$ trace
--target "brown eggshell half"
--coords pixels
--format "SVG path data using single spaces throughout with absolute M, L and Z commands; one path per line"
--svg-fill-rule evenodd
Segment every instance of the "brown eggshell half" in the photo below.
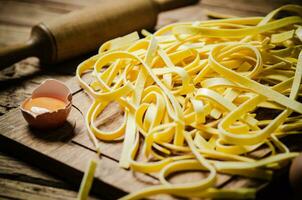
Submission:
M 51 79 L 46 80 L 39 86 L 33 91 L 32 96 L 28 98 L 21 104 L 20 108 L 23 115 L 25 119 L 29 125 L 35 128 L 42 129 L 49 129 L 56 128 L 64 124 L 71 110 L 72 104 L 72 94 L 69 88 L 63 83 L 59 81 Z M 41 114 L 36 114 L 28 110 L 24 109 L 24 105 L 31 99 L 37 98 L 38 97 L 50 97 L 58 99 L 64 101 L 67 107 L 52 112 L 48 112 Z

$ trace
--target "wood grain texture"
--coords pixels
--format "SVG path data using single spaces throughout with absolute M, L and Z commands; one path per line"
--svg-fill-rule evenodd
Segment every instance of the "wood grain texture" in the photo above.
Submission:
M 88 161 L 96 156 L 95 152 L 87 148 L 83 145 L 80 145 L 72 141 L 80 135 L 85 133 L 73 129 L 75 125 L 81 129 L 80 124 L 77 123 L 82 116 L 74 109 L 71 114 L 69 121 L 64 127 L 56 130 L 46 132 L 30 129 L 17 108 L 5 114 L 0 120 L 1 140 L 1 148 L 9 148 L 26 159 L 49 171 L 62 177 L 75 185 L 79 185 L 84 170 L 86 169 Z M 146 182 L 153 183 L 158 181 L 150 176 L 141 176 L 144 182 L 138 181 L 136 177 L 129 171 L 119 168 L 118 163 L 109 156 L 105 154 L 102 154 L 101 163 L 98 168 L 95 175 L 96 179 L 94 182 L 94 188 L 102 188 L 102 190 L 95 189 L 94 191 L 106 199 L 114 199 L 123 195 L 127 192 L 133 191 L 141 188 L 146 187 Z M 17 142 L 11 146 L 11 139 Z M 111 185 L 115 185 L 114 189 Z
M 67 122 L 63 127 L 53 130 L 43 131 L 30 128 L 25 121 L 22 116 L 19 109 L 13 109 L 0 118 L 0 140 L 2 149 L 12 149 L 15 156 L 21 156 L 25 159 L 50 172 L 57 175 L 76 187 L 78 186 L 89 159 L 95 158 L 96 153 L 87 134 L 87 131 L 84 125 L 83 113 L 86 113 L 91 102 L 87 95 L 77 85 L 74 77 L 66 84 L 70 85 L 73 92 L 73 100 L 74 104 L 79 110 L 73 109 Z M 114 142 L 101 142 L 101 151 L 102 149 L 100 164 L 96 172 L 95 177 L 93 192 L 106 199 L 114 199 L 123 195 L 127 192 L 133 192 L 146 187 L 159 183 L 156 173 L 150 174 L 140 174 L 125 170 L 119 167 L 118 162 L 122 147 L 122 141 Z M 260 188 L 265 182 L 233 176 L 218 174 L 216 187 L 230 188 L 251 187 Z M 117 121 L 123 121 L 123 114 L 116 104 L 111 104 L 101 114 L 99 119 L 102 129 L 114 129 L 118 127 Z M 203 173 L 189 173 L 184 176 L 179 176 L 177 179 L 182 182 L 195 180 L 204 176 Z M 267 148 L 254 153 L 254 157 L 263 157 L 268 153 Z M 161 195 L 155 199 L 162 199 Z M 97 188 L 103 188 L 101 191 Z
M 67 123 L 62 128 L 51 131 L 42 131 L 29 128 L 18 109 L 13 109 L 0 119 L 0 139 L 2 148 L 9 148 L 30 162 L 34 162 L 40 167 L 61 177 L 77 186 L 80 183 L 81 177 L 85 169 L 88 160 L 95 157 L 95 152 L 87 135 L 83 122 L 83 116 L 75 109 L 73 109 Z M 104 188 L 100 190 L 95 189 L 94 192 L 106 199 L 114 199 L 128 192 L 132 192 L 158 183 L 157 174 L 152 174 L 146 175 L 138 173 L 134 174 L 130 171 L 120 168 L 118 162 L 123 141 L 110 143 L 101 142 L 102 150 L 102 155 L 100 163 L 95 175 L 94 188 Z M 115 123 L 107 123 L 121 114 L 117 106 L 113 105 L 104 111 L 100 117 L 103 128 L 108 129 L 117 127 Z M 86 95 L 82 91 L 74 94 L 73 100 L 84 114 L 90 103 Z M 195 180 L 203 177 L 202 173 L 197 172 L 178 177 L 178 181 L 187 181 Z M 232 178 L 226 175 L 219 175 L 217 183 L 218 187 L 224 184 Z M 160 195 L 157 199 L 161 199 Z
M 42 199 L 57 199 L 64 197 L 67 199 L 75 197 L 77 188 L 61 180 L 56 176 L 50 175 L 38 169 L 31 164 L 30 165 L 21 161 L 22 155 L 15 159 L 10 155 L 19 154 L 11 149 L 4 149 L 8 154 L 0 153 L 0 199 Z M 2 0 L 0 3 L 0 47 L 17 43 L 24 41 L 29 37 L 30 30 L 30 26 L 46 19 L 48 19 L 97 3 L 101 3 L 107 0 L 18 0 Z M 22 100 L 26 98 L 35 87 L 47 78 L 55 78 L 64 81 L 72 77 L 78 63 L 87 58 L 88 55 L 58 65 L 50 70 L 41 65 L 36 59 L 32 58 L 26 59 L 14 65 L 10 68 L 0 73 L 0 116 L 17 107 Z M 167 24 L 179 21 L 198 20 L 203 20 L 207 18 L 205 10 L 208 10 L 230 15 L 241 16 L 256 16 L 263 15 L 272 9 L 286 3 L 301 3 L 301 0 L 292 0 L 288 1 L 280 0 L 270 0 L 268 1 L 256 0 L 247 1 L 243 0 L 204 0 L 198 5 L 188 7 L 166 12 L 160 14 L 157 25 L 157 29 Z M 82 146 L 93 154 L 93 148 L 89 140 L 85 134 L 80 134 L 72 140 L 72 146 Z M 233 185 L 241 185 L 245 182 L 237 177 L 222 183 L 220 187 L 229 187 Z M 271 189 L 274 193 L 283 192 L 288 199 L 291 198 L 287 195 L 286 183 L 285 182 L 279 190 L 276 187 Z M 103 144 L 109 154 L 113 147 L 113 144 Z M 107 159 L 115 160 L 119 159 L 118 154 Z M 61 192 L 61 197 L 57 197 L 57 191 Z M 288 142 L 293 145 L 293 140 Z M 80 88 L 74 88 L 76 92 Z M 79 93 L 79 96 L 85 94 Z
M 0 178 L 0 198 L 7 199 L 18 199 L 18 197 L 21 197 L 21 199 L 44 200 L 57 199 L 64 200 L 68 200 L 75 199 L 77 193 L 73 191 L 69 191 L 57 188 L 45 187 L 42 185 L 28 183 Z

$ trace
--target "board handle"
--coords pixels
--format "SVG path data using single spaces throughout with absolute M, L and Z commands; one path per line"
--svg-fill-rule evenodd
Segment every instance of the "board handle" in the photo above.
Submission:
M 289 176 L 290 184 L 293 190 L 294 194 L 294 199 L 302 199 L 302 154 L 301 154 L 292 161 L 289 173 Z
M 21 60 L 31 56 L 36 56 L 35 41 L 30 39 L 27 42 L 14 45 L 5 47 L 0 49 L 0 70 L 4 69 L 9 66 Z

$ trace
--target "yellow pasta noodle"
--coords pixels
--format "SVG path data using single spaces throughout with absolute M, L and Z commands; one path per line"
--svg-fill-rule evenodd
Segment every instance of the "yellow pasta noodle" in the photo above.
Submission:
M 153 34 L 143 30 L 144 38 L 140 39 L 136 32 L 104 43 L 100 48 L 98 54 L 81 63 L 77 69 L 76 75 L 81 85 L 93 100 L 85 118 L 88 133 L 98 152 L 102 150 L 97 140 L 112 141 L 123 137 L 123 146 L 119 166 L 143 173 L 155 173 L 161 183 L 130 194 L 121 199 L 140 199 L 152 195 L 165 193 L 182 197 L 226 198 L 236 199 L 255 198 L 255 188 L 224 189 L 214 188 L 219 173 L 243 176 L 252 178 L 268 180 L 272 177 L 272 170 L 298 155 L 298 152 L 290 152 L 280 138 L 292 134 L 298 134 L 302 126 L 302 103 L 298 101 L 301 97 L 302 57 L 302 17 L 302 7 L 297 5 L 285 5 L 271 12 L 264 17 L 230 18 L 205 21 L 177 23 L 163 27 Z M 98 117 L 110 102 L 117 102 L 124 111 L 124 122 L 115 130 L 108 131 L 100 130 L 96 123 Z M 199 181 L 182 183 L 171 183 L 168 179 L 168 175 L 191 170 L 208 172 L 206 177 Z M 268 152 L 260 158 L 252 156 L 253 152 L 262 150 Z M 288 11 L 290 15 L 279 18 L 279 11 Z M 83 77 L 89 75 L 89 82 Z M 263 116 L 263 112 L 271 113 Z

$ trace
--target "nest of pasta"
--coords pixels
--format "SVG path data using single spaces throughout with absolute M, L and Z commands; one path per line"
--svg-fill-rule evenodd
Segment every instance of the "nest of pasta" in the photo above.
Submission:
M 299 134 L 302 126 L 302 105 L 299 101 L 302 72 L 302 6 L 287 5 L 273 11 L 264 17 L 233 18 L 172 24 L 162 28 L 153 34 L 143 30 L 144 38 L 140 39 L 136 32 L 104 43 L 100 48 L 98 54 L 81 63 L 77 70 L 77 76 L 82 86 L 94 101 L 86 115 L 86 125 L 90 136 L 97 149 L 101 151 L 98 140 L 112 141 L 123 138 L 123 148 L 120 161 L 121 167 L 144 173 L 155 173 L 161 183 L 125 196 L 124 199 L 137 199 L 156 194 L 165 193 L 183 197 L 254 198 L 256 190 L 252 188 L 228 189 L 219 189 L 215 187 L 218 173 L 229 174 L 268 180 L 272 177 L 272 172 L 299 154 L 290 150 L 280 139 L 288 135 Z M 110 102 L 116 102 L 124 112 L 124 122 L 115 130 L 101 130 L 94 122 Z M 172 174 L 192 170 L 208 172 L 206 177 L 198 181 L 182 183 L 170 183 L 168 177 Z M 83 75 L 88 73 L 94 78 L 88 82 L 83 79 Z M 280 16 L 280 11 L 288 14 Z

